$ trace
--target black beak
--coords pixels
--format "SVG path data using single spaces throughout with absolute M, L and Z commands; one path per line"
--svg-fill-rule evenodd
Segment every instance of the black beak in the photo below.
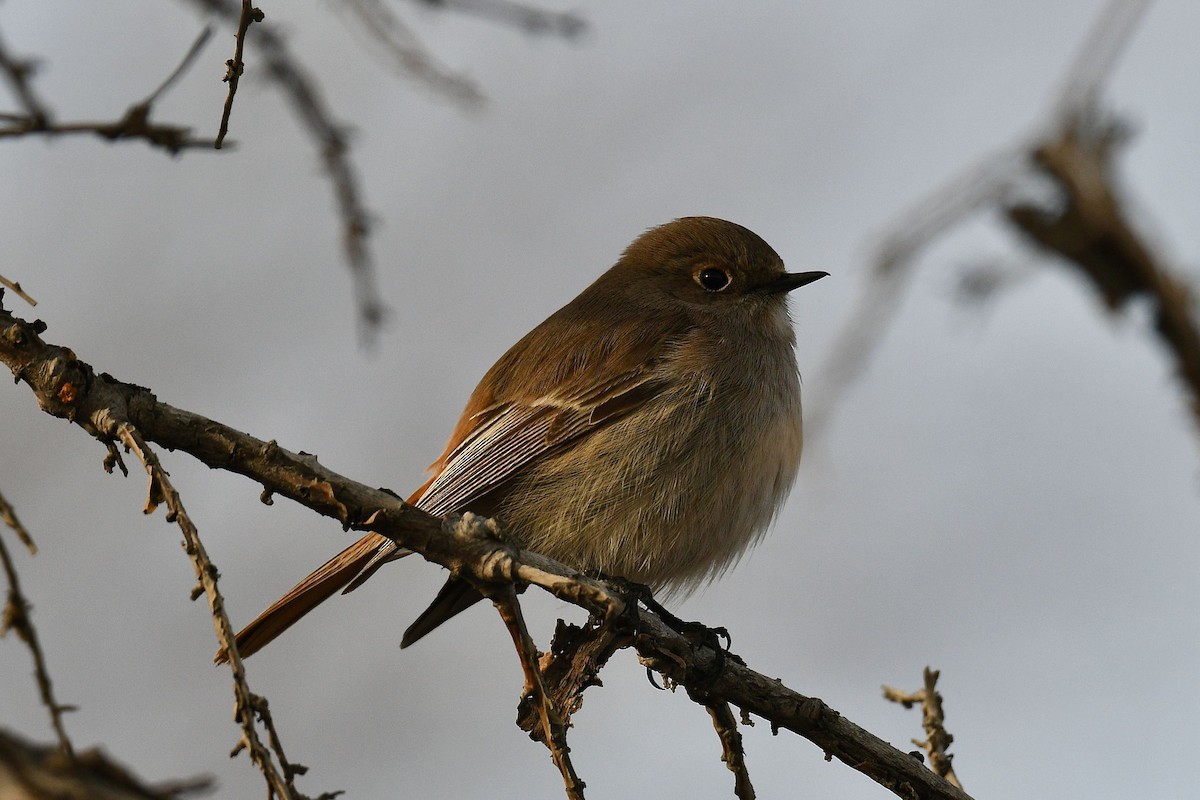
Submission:
M 758 287 L 760 291 L 771 294 L 784 293 L 806 285 L 829 275 L 829 273 L 822 271 L 811 271 L 798 273 L 787 273 L 773 280 Z

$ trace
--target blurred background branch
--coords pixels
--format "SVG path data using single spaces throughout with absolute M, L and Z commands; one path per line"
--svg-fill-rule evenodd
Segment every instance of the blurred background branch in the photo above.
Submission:
M 902 305 L 901 298 L 926 250 L 940 237 L 982 211 L 1001 210 L 1022 239 L 1076 267 L 1093 282 L 1109 311 L 1119 312 L 1136 296 L 1153 304 L 1156 331 L 1176 362 L 1178 374 L 1191 396 L 1190 406 L 1200 435 L 1200 324 L 1188 283 L 1175 275 L 1137 232 L 1126 211 L 1128 205 L 1114 179 L 1113 156 L 1124 139 L 1119 126 L 1107 121 L 1100 105 L 1104 84 L 1150 3 L 1111 0 L 1081 47 L 1048 118 L 1034 138 L 989 155 L 898 218 L 873 259 L 872 278 L 816 381 L 823 388 L 820 403 L 809 412 L 810 430 L 821 431 L 865 368 Z M 1048 203 L 1020 199 L 1030 185 L 1049 179 L 1058 188 Z M 971 272 L 963 280 L 973 280 L 979 273 Z

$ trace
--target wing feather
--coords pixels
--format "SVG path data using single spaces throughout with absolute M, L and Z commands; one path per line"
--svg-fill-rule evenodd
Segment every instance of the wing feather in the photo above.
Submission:
M 435 515 L 465 508 L 521 471 L 525 466 L 591 430 L 615 420 L 656 396 L 664 385 L 645 370 L 637 370 L 569 397 L 543 397 L 530 402 L 510 402 L 491 407 L 480 414 L 483 423 L 470 432 L 460 445 L 449 454 L 440 471 L 415 504 Z

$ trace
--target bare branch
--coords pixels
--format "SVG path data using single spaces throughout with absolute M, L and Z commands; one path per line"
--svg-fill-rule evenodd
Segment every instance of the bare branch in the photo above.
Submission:
M 756 796 L 746 765 L 741 733 L 738 729 L 738 722 L 728 703 L 719 701 L 712 701 L 706 698 L 701 690 L 688 688 L 689 697 L 707 709 L 722 746 L 722 760 L 735 777 L 734 794 L 738 800 L 753 800 Z
M 10 800 L 85 798 L 92 800 L 180 800 L 186 795 L 204 793 L 211 789 L 211 780 L 203 778 L 149 785 L 142 782 L 98 748 L 82 751 L 73 759 L 64 759 L 58 749 L 45 747 L 28 742 L 6 731 L 0 730 L 0 796 Z
M 234 98 L 244 69 L 243 54 L 246 34 L 252 22 L 262 22 L 265 17 L 263 10 L 253 7 L 252 0 L 242 0 L 242 8 L 235 38 L 235 50 L 233 58 L 226 61 L 227 71 L 224 81 L 228 83 L 229 87 L 214 147 L 220 150 L 228 131 Z
M 0 275 L 0 286 L 9 288 L 16 294 L 24 300 L 31 306 L 37 306 L 37 301 L 25 292 L 22 288 L 19 282 L 14 282 L 7 279 L 2 275 Z M 0 288 L 0 299 L 2 299 L 3 293 L 3 288 Z
M 29 614 L 30 604 L 22 592 L 16 568 L 2 536 L 0 536 L 0 559 L 9 587 L 7 598 L 0 620 L 0 638 L 12 629 L 28 647 L 33 658 L 35 676 L 42 702 L 48 709 L 61 752 L 72 762 L 75 757 L 75 752 L 62 720 L 64 712 L 73 711 L 75 707 L 58 703 L 54 695 L 52 683 L 38 636 Z M 36 552 L 32 539 L 19 522 L 7 501 L 0 494 L 0 517 L 12 528 L 31 551 Z
M 962 785 L 955 773 L 952 764 L 953 756 L 945 752 L 955 739 L 945 730 L 944 722 L 943 697 L 936 689 L 936 684 L 941 672 L 926 667 L 923 672 L 924 685 L 922 689 L 912 693 L 906 693 L 888 686 L 882 687 L 885 698 L 909 708 L 918 703 L 922 704 L 923 716 L 923 725 L 927 738 L 923 740 L 912 739 L 913 744 L 923 748 L 929 755 L 930 765 L 934 772 L 943 777 L 951 784 L 961 789 Z
M 347 134 L 326 106 L 318 85 L 292 55 L 284 37 L 267 21 L 251 27 L 247 36 L 259 49 L 265 65 L 264 74 L 275 81 L 291 104 L 294 113 L 315 143 L 333 186 L 343 229 L 343 244 L 353 280 L 361 337 L 365 342 L 372 343 L 388 313 L 377 290 L 375 270 L 367 243 L 370 226 L 370 215 L 362 201 L 357 174 L 350 160 Z M 223 19 L 232 25 L 241 23 L 241 3 L 230 0 L 190 0 L 194 5 Z
M 566 718 L 557 711 L 543 684 L 542 677 L 539 667 L 539 654 L 527 628 L 515 590 L 510 582 L 494 593 L 491 598 L 511 635 L 524 673 L 525 683 L 522 692 L 522 703 L 527 699 L 538 711 L 541 730 L 550 732 L 543 740 L 550 751 L 553 760 L 563 779 L 567 797 L 571 800 L 584 800 L 585 783 L 578 777 L 570 758 L 570 750 L 566 738 Z
M 320 465 L 315 456 L 293 453 L 207 418 L 162 403 L 148 390 L 96 372 L 66 348 L 47 344 L 39 337 L 45 326 L 27 323 L 0 308 L 0 360 L 32 389 L 43 411 L 70 420 L 101 440 L 117 438 L 128 425 L 146 439 L 169 449 L 187 452 L 207 465 L 248 476 L 272 494 L 288 497 L 319 513 L 339 520 L 347 528 L 375 531 L 468 579 L 487 594 L 510 583 L 534 584 L 600 618 L 576 637 L 577 650 L 589 653 L 594 664 L 631 642 L 642 662 L 678 685 L 702 689 L 708 698 L 730 703 L 770 721 L 773 727 L 795 731 L 834 756 L 905 798 L 964 800 L 967 796 L 906 755 L 849 721 L 817 699 L 802 695 L 707 646 L 687 640 L 650 611 L 639 610 L 630 630 L 633 602 L 613 583 L 592 579 L 544 556 L 517 548 L 497 535 L 495 523 L 471 514 L 450 515 L 445 522 L 399 500 L 394 493 L 355 482 Z M 568 714 L 571 704 L 557 702 L 558 689 L 547 684 L 547 693 L 559 714 Z M 553 657 L 571 659 L 573 654 L 559 647 Z M 173 493 L 159 480 L 170 509 Z M 553 666 L 541 669 L 544 683 Z
M 148 107 L 154 103 L 188 70 L 198 57 L 213 33 L 213 28 L 210 24 L 204 28 L 197 37 L 174 71 L 167 76 L 158 87 L 145 98 L 140 105 Z
M 453 74 L 427 51 L 409 28 L 380 0 L 343 0 L 337 7 L 349 11 L 368 35 L 381 46 L 401 73 L 422 83 L 441 95 L 467 107 L 476 107 L 483 102 L 484 96 L 475 83 L 465 76 Z
M 805 424 L 816 435 L 825 427 L 835 408 L 842 407 L 842 399 L 865 370 L 868 362 L 901 305 L 901 296 L 914 274 L 917 260 L 931 243 L 947 231 L 960 225 L 980 210 L 1002 208 L 1018 186 L 1028 182 L 1039 151 L 1044 141 L 1065 138 L 1067 131 L 1076 130 L 1093 109 L 1103 85 L 1146 8 L 1149 0 L 1111 0 L 1082 44 L 1046 124 L 1040 126 L 1039 133 L 985 157 L 900 216 L 871 260 L 871 274 L 859 303 L 823 366 L 820 383 L 825 390 L 812 407 Z M 1179 339 L 1181 327 L 1176 314 L 1169 324 L 1173 338 Z
M 414 0 L 417 4 L 432 8 L 457 11 L 471 14 L 516 27 L 529 34 L 538 35 L 555 35 L 568 39 L 578 38 L 586 32 L 588 25 L 581 16 L 573 12 L 556 12 L 509 0 Z
M 32 555 L 36 555 L 38 551 L 37 547 L 30 534 L 17 517 L 15 511 L 0 492 L 0 520 L 16 533 L 17 537 Z
M 1080 271 L 1096 286 L 1110 311 L 1117 312 L 1130 300 L 1137 297 L 1148 299 L 1154 314 L 1157 333 L 1175 360 L 1177 372 L 1190 394 L 1193 420 L 1200 434 L 1200 321 L 1196 316 L 1194 298 L 1186 282 L 1174 274 L 1141 238 L 1128 219 L 1113 187 L 1111 152 L 1118 140 L 1112 128 L 1088 130 L 1083 122 L 1064 129 L 1060 138 L 1045 142 L 1033 153 L 1037 166 L 1060 186 L 1066 202 L 1048 209 L 1029 203 L 1014 204 L 1006 210 L 1013 225 L 1039 247 L 1058 255 Z
M 23 116 L 37 126 L 49 125 L 50 113 L 33 88 L 30 80 L 36 68 L 36 63 L 31 60 L 24 60 L 13 57 L 7 51 L 2 39 L 0 39 L 0 68 L 25 112 Z M 17 119 L 22 117 L 14 115 Z
M 930 243 L 980 210 L 994 206 L 1011 191 L 1023 154 L 1021 149 L 1012 149 L 986 157 L 899 215 L 899 220 L 884 237 L 871 260 L 871 272 L 855 310 L 837 338 L 822 366 L 818 382 L 823 392 L 806 411 L 805 428 L 813 436 L 820 436 L 841 400 L 865 371 L 872 354 L 877 348 L 902 305 L 902 296 L 911 281 L 921 254 Z
M 1151 4 L 1151 0 L 1112 0 L 1099 17 L 1084 42 L 1067 74 L 1055 105 L 1050 114 L 1053 126 L 1058 126 L 1084 115 L 1098 104 L 1100 91 L 1144 14 Z M 1052 130 L 1048 135 L 1056 135 L 1062 132 Z
M 82 122 L 54 123 L 47 107 L 34 92 L 28 80 L 32 69 L 29 62 L 11 57 L 0 41 L 0 66 L 14 88 L 25 110 L 24 114 L 4 114 L 3 119 L 10 124 L 0 129 L 0 138 L 13 138 L 33 135 L 54 136 L 82 134 L 93 134 L 111 141 L 126 139 L 139 139 L 175 155 L 186 149 L 211 148 L 211 141 L 193 138 L 190 127 L 151 123 L 150 118 L 153 104 L 161 95 L 192 63 L 211 32 L 206 29 L 198 38 L 177 68 L 144 100 L 129 107 L 122 118 L 109 122 Z
M 158 459 L 135 426 L 125 420 L 116 425 L 115 436 L 143 465 L 149 477 L 149 485 L 144 513 L 152 514 L 161 503 L 167 506 L 166 520 L 177 524 L 184 536 L 184 547 L 193 564 L 202 593 L 207 596 L 218 641 L 227 652 L 233 678 L 235 703 L 234 717 L 242 729 L 242 737 L 234 753 L 246 748 L 252 761 L 263 774 L 271 794 L 285 800 L 301 800 L 304 796 L 295 788 L 294 777 L 303 773 L 305 768 L 288 763 L 281 746 L 265 698 L 252 693 L 246 681 L 242 662 L 236 650 L 235 630 L 228 618 L 218 584 L 219 573 L 206 552 L 197 528 L 184 507 L 178 493 Z M 256 717 L 262 722 L 268 732 L 282 771 L 276 769 L 270 749 L 259 739 L 255 724 Z M 199 595 L 194 591 L 193 600 Z

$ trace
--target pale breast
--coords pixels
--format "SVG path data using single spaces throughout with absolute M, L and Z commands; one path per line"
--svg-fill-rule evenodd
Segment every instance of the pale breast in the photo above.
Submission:
M 519 478 L 498 512 L 502 520 L 528 547 L 583 570 L 619 576 L 654 586 L 685 591 L 721 573 L 763 533 L 790 488 L 798 465 L 802 443 L 799 384 L 790 343 L 771 339 L 739 348 L 715 370 L 686 372 L 671 388 L 625 417 L 579 439 L 563 453 L 544 459 Z

